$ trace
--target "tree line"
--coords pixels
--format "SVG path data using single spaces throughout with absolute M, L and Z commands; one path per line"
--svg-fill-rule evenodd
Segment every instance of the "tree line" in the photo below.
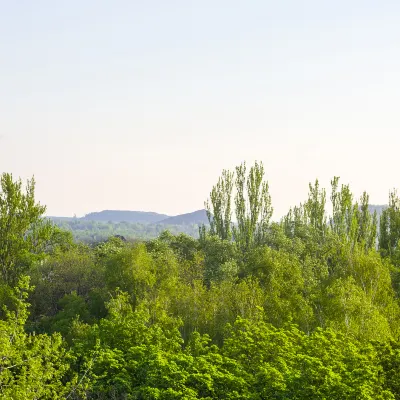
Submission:
M 52 218 L 52 221 L 55 225 L 63 230 L 71 232 L 74 240 L 90 244 L 106 241 L 109 237 L 119 235 L 125 237 L 128 241 L 141 240 L 149 240 L 158 237 L 164 230 L 168 230 L 174 234 L 184 233 L 187 235 L 198 238 L 199 228 L 198 224 L 186 224 L 176 225 L 153 223 L 121 222 L 111 222 L 86 220 L 77 218 L 63 219 Z
M 24 184 L 7 172 L 1 175 L 0 206 L 0 394 L 1 399 L 393 399 L 400 399 L 400 200 L 396 191 L 390 192 L 388 206 L 379 217 L 370 213 L 367 192 L 356 200 L 348 185 L 342 185 L 337 177 L 331 180 L 330 200 L 318 181 L 310 184 L 308 198 L 301 204 L 292 208 L 279 222 L 272 221 L 273 206 L 262 162 L 249 167 L 244 162 L 233 171 L 223 171 L 206 202 L 210 226 L 200 228 L 198 238 L 163 231 L 157 238 L 130 243 L 115 237 L 91 245 L 74 240 L 70 231 L 57 227 L 44 217 L 45 207 L 36 201 L 34 179 Z

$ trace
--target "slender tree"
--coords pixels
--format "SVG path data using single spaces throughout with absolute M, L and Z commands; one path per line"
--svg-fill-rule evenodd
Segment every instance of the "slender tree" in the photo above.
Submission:
M 234 240 L 240 250 L 245 251 L 253 246 L 264 242 L 273 210 L 271 203 L 271 199 L 268 182 L 264 181 L 264 168 L 262 163 L 255 162 L 247 174 L 246 162 L 236 167 L 235 173 L 224 170 L 216 185 L 213 188 L 210 194 L 210 198 L 205 204 L 210 225 L 210 233 L 219 237 L 224 240 Z M 236 223 L 232 224 L 232 212 L 231 207 L 232 197 L 232 193 L 235 188 L 235 195 L 234 199 L 235 209 Z
M 222 174 L 217 183 L 212 189 L 210 195 L 210 199 L 206 201 L 205 206 L 210 225 L 210 230 L 211 234 L 219 236 L 222 240 L 232 240 L 232 234 L 231 228 L 232 222 L 232 215 L 231 204 L 234 174 L 226 170 L 223 170 Z
M 383 210 L 380 222 L 379 245 L 381 251 L 383 255 L 388 255 L 392 257 L 395 255 L 396 251 L 399 247 L 400 239 L 400 198 L 398 195 L 396 190 L 394 190 L 389 193 L 389 204 L 387 209 Z
M 242 251 L 248 251 L 253 245 L 262 244 L 265 240 L 268 228 L 273 211 L 268 182 L 264 181 L 264 169 L 263 164 L 256 161 L 246 177 L 246 164 L 244 163 L 236 168 L 236 192 L 235 201 L 237 225 L 233 227 L 233 235 L 239 247 Z

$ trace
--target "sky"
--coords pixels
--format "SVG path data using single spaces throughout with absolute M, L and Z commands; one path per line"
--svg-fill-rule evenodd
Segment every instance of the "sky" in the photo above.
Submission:
M 232 169 L 245 160 L 250 166 L 256 159 L 264 163 L 276 218 L 306 198 L 309 182 L 318 178 L 326 188 L 334 176 L 340 176 L 342 183 L 349 183 L 356 197 L 366 190 L 373 204 L 386 204 L 389 190 L 400 185 L 400 72 L 400 1 L 391 0 L 302 0 L 228 0 L 147 0 L 65 0 L 0 0 L 0 172 L 8 172 L 24 180 L 36 176 L 36 198 L 47 207 L 47 215 L 70 216 L 108 209 L 155 211 L 173 215 L 201 209 L 211 189 L 223 169 Z

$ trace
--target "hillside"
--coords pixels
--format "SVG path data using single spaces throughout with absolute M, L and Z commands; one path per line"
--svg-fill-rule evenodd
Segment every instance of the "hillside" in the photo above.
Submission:
M 157 212 L 130 211 L 109 210 L 105 210 L 100 212 L 93 212 L 86 215 L 81 219 L 92 221 L 103 222 L 119 222 L 142 223 L 156 223 L 164 220 L 169 217 L 168 215 L 156 213 Z
M 208 224 L 208 220 L 206 212 L 206 210 L 202 209 L 203 210 L 198 210 L 191 213 L 188 213 L 179 215 L 172 217 L 167 218 L 161 221 L 160 220 L 160 224 L 175 225 L 184 225 L 195 224 L 199 225 L 204 224 Z

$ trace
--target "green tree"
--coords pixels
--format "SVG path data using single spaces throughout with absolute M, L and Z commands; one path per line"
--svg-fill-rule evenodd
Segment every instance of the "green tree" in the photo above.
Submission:
M 43 254 L 47 244 L 52 235 L 52 228 L 51 224 L 42 218 L 46 208 L 35 201 L 34 191 L 35 189 L 35 182 L 33 178 L 27 182 L 25 193 L 23 190 L 21 180 L 13 181 L 12 174 L 2 173 L 0 180 L 0 269 L 1 278 L 4 282 L 13 286 L 18 280 L 19 276 L 27 271 L 34 261 L 38 259 Z
M 262 163 L 255 162 L 254 166 L 251 167 L 247 175 L 246 162 L 236 167 L 235 173 L 224 170 L 216 185 L 212 189 L 209 200 L 205 204 L 211 228 L 210 231 L 211 235 L 216 235 L 223 240 L 234 240 L 237 247 L 241 250 L 243 254 L 257 244 L 264 243 L 268 230 L 270 220 L 273 210 L 272 208 L 268 182 L 264 181 L 264 168 Z M 235 208 L 236 223 L 232 223 L 231 218 L 231 205 L 233 188 L 235 192 L 234 200 Z
M 384 256 L 389 256 L 400 268 L 400 253 L 399 249 L 400 233 L 400 199 L 395 189 L 389 193 L 389 205 L 382 213 L 380 221 L 379 248 Z
M 335 177 L 331 182 L 332 188 L 332 193 L 331 197 L 333 208 L 331 223 L 331 229 L 341 240 L 345 240 L 350 246 L 354 247 L 355 243 L 362 243 L 366 250 L 376 247 L 377 233 L 377 215 L 375 211 L 372 216 L 369 209 L 369 196 L 365 191 L 362 195 L 359 202 L 353 202 L 353 195 L 350 190 L 349 185 L 342 185 L 340 192 L 338 189 L 339 178 Z
M 28 277 L 22 277 L 13 291 L 14 300 L 17 306 L 15 311 L 6 311 L 6 318 L 0 321 L 0 399 L 13 399 L 17 400 L 22 399 L 32 400 L 37 399 L 64 399 L 68 393 L 71 385 L 76 381 L 76 376 L 69 371 L 69 355 L 63 345 L 61 336 L 57 334 L 50 336 L 29 334 L 25 333 L 24 328 L 28 314 L 26 299 L 29 291 L 29 281 Z
M 57 252 L 39 264 L 32 268 L 30 272 L 32 283 L 35 287 L 30 296 L 30 301 L 32 305 L 32 311 L 30 319 L 37 328 L 50 317 L 54 317 L 60 310 L 60 302 L 65 296 L 76 292 L 84 301 L 89 302 L 91 298 L 91 292 L 96 291 L 101 291 L 105 286 L 105 270 L 100 262 L 96 263 L 96 258 L 94 253 L 98 250 L 93 251 L 87 247 L 82 245 L 78 245 L 65 252 Z
M 210 199 L 206 201 L 205 206 L 210 226 L 210 234 L 219 236 L 222 240 L 231 240 L 232 236 L 232 212 L 231 208 L 234 173 L 223 169 L 222 175 L 218 180 L 217 184 L 213 187 L 210 195 Z
M 236 214 L 237 223 L 233 229 L 235 241 L 242 252 L 250 250 L 255 245 L 264 244 L 273 210 L 271 203 L 271 197 L 269 193 L 269 186 L 267 181 L 264 181 L 264 168 L 262 163 L 255 162 L 254 166 L 251 167 L 248 175 L 246 177 L 246 164 L 244 163 L 236 168 L 236 194 L 235 198 Z

